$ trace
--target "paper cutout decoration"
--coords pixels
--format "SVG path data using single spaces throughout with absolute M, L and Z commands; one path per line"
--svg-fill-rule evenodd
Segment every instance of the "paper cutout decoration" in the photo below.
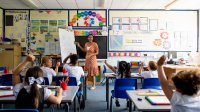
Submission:
M 84 25 L 89 27 L 93 25 L 94 23 L 95 25 L 95 22 L 94 17 L 97 18 L 98 22 L 99 20 L 99 26 L 103 26 L 104 24 L 105 22 L 106 24 L 106 18 L 104 18 L 98 13 L 90 11 L 85 11 L 83 12 L 77 13 L 77 15 L 74 15 L 70 22 L 69 21 L 69 26 L 74 26 L 75 23 L 76 25 L 76 23 L 79 19 L 83 17 L 84 23 Z
M 163 44 L 163 48 L 166 49 L 170 49 L 171 48 L 171 44 L 170 41 L 164 41 Z
M 162 42 L 162 40 L 160 39 L 155 39 L 153 43 L 154 43 L 155 46 L 160 46 Z
M 160 35 L 161 38 L 164 39 L 168 39 L 169 34 L 167 33 L 169 32 L 161 32 Z

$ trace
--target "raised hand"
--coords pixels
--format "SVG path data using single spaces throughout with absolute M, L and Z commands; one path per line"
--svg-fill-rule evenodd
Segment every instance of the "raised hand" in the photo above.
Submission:
M 162 66 L 166 60 L 166 56 L 164 55 L 163 54 L 157 62 L 157 65 L 160 66 Z
M 31 62 L 35 60 L 35 56 L 31 54 L 30 54 L 26 57 L 26 61 Z

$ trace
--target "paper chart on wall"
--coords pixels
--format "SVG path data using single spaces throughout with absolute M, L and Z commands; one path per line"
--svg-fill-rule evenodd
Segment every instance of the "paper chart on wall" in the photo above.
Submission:
M 62 62 L 64 61 L 65 57 L 66 57 L 71 53 L 73 53 L 77 54 L 76 47 L 77 46 L 73 43 L 75 42 L 74 32 L 72 31 L 67 30 L 63 29 L 59 29 L 60 46 L 61 54 Z

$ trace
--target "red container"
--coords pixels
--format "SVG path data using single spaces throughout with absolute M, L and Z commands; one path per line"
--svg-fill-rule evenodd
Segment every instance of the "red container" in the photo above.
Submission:
M 4 74 L 8 74 L 9 72 L 8 68 L 6 67 L 5 66 L 4 73 Z

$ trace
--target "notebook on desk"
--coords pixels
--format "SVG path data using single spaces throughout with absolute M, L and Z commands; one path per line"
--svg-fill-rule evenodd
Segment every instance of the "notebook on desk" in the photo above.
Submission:
M 155 105 L 170 105 L 170 101 L 168 100 L 166 96 L 145 96 L 145 98 L 150 104 Z
M 5 97 L 14 96 L 13 91 L 14 90 L 1 90 L 0 93 L 0 98 L 3 97 Z
M 164 92 L 160 90 L 148 90 L 150 91 L 138 92 L 137 95 L 142 96 L 164 96 Z

